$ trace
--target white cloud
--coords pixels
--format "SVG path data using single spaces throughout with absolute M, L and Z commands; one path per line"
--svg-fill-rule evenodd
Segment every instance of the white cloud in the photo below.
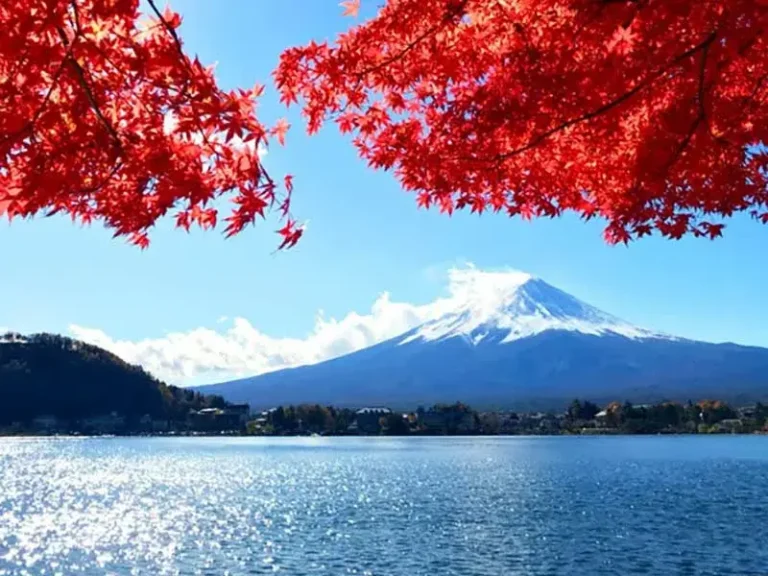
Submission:
M 470 266 L 448 271 L 448 295 L 423 305 L 392 301 L 387 291 L 380 295 L 366 314 L 351 312 L 340 320 L 326 317 L 319 311 L 313 331 L 304 338 L 274 338 L 260 331 L 244 318 L 234 318 L 226 331 L 201 327 L 188 332 L 170 333 L 163 337 L 132 341 L 114 339 L 100 329 L 72 325 L 68 328 L 74 337 L 109 350 L 129 362 L 139 364 L 161 379 L 176 384 L 211 382 L 221 381 L 231 377 L 249 376 L 294 366 L 314 363 L 355 351 L 397 336 L 426 321 L 441 316 L 465 302 L 489 306 L 512 284 L 517 284 L 528 276 L 513 271 L 495 272 L 482 271 Z M 223 316 L 218 323 L 228 322 Z

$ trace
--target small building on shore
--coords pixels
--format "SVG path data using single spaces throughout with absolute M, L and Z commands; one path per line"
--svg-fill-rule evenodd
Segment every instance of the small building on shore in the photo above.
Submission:
M 597 427 L 607 427 L 608 423 L 607 421 L 608 417 L 608 409 L 603 409 L 596 414 L 594 419 L 596 423 Z
M 190 412 L 190 423 L 193 430 L 204 431 L 237 430 L 244 428 L 250 415 L 250 406 L 246 404 L 229 405 L 224 408 L 206 408 L 196 411 Z

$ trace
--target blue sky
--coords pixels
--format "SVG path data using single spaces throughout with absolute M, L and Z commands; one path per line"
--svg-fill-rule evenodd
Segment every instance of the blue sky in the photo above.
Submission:
M 299 219 L 311 221 L 306 235 L 294 250 L 273 255 L 278 239 L 274 218 L 226 241 L 218 231 L 184 233 L 163 222 L 153 234 L 150 250 L 143 252 L 115 239 L 98 225 L 84 229 L 63 218 L 0 222 L 0 261 L 3 267 L 0 285 L 0 326 L 22 331 L 70 332 L 72 325 L 100 331 L 119 350 L 130 351 L 129 343 L 167 339 L 167 334 L 206 334 L 233 331 L 232 318 L 244 318 L 257 332 L 279 339 L 302 339 L 316 327 L 317 312 L 340 320 L 353 311 L 366 315 L 384 290 L 392 301 L 423 305 L 446 292 L 446 270 L 467 261 L 482 269 L 514 268 L 538 275 L 548 282 L 628 321 L 679 335 L 713 341 L 731 341 L 768 346 L 768 268 L 761 262 L 768 247 L 768 229 L 743 216 L 732 221 L 726 230 L 726 238 L 714 242 L 692 239 L 676 242 L 653 238 L 614 248 L 603 243 L 600 222 L 586 224 L 572 217 L 551 221 L 524 222 L 499 215 L 445 215 L 416 209 L 415 198 L 401 190 L 391 174 L 369 171 L 348 140 L 330 126 L 309 139 L 296 109 L 287 111 L 278 102 L 270 77 L 282 48 L 314 39 L 329 39 L 352 23 L 333 0 L 228 1 L 178 0 L 171 5 L 185 17 L 181 32 L 187 49 L 208 63 L 217 62 L 217 75 L 223 87 L 250 86 L 260 80 L 269 86 L 260 106 L 262 119 L 270 123 L 285 115 L 293 125 L 284 148 L 273 147 L 265 160 L 272 175 L 294 174 L 295 189 L 293 210 Z M 375 9 L 373 0 L 363 0 L 363 16 Z M 178 380 L 200 381 L 199 374 Z

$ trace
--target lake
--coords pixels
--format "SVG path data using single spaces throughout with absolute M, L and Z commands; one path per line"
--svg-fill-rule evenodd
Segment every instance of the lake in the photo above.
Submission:
M 331 438 L 172 438 L 56 439 L 0 438 L 0 575 L 107 574 L 241 574 L 429 576 L 655 574 L 756 576 L 768 574 L 768 437 L 637 437 Z

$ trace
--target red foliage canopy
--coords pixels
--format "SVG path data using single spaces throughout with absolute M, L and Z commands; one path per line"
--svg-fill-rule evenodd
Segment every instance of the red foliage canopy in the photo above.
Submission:
M 288 216 L 291 185 L 287 177 L 283 194 L 260 162 L 259 150 L 271 132 L 282 142 L 287 126 L 283 120 L 270 132 L 255 117 L 255 102 L 262 88 L 225 92 L 218 88 L 211 70 L 185 54 L 176 31 L 181 18 L 170 10 L 162 14 L 150 0 L 154 18 L 140 22 L 139 0 L 6 0 L 0 3 L 0 212 L 12 217 L 64 211 L 83 222 L 99 220 L 144 248 L 148 242 L 147 232 L 157 219 L 177 206 L 176 224 L 187 229 L 193 222 L 207 229 L 216 225 L 218 213 L 209 202 L 229 192 L 235 205 L 227 221 L 226 233 L 234 235 L 274 203 L 288 220 L 280 232 L 286 245 L 294 244 L 302 232 Z
M 341 35 L 334 44 L 316 43 L 284 51 L 275 77 L 285 103 L 302 100 L 310 134 L 332 117 L 343 132 L 355 132 L 355 143 L 362 156 L 375 168 L 394 169 L 404 188 L 417 192 L 420 206 L 436 205 L 446 213 L 465 206 L 478 213 L 490 208 L 525 217 L 556 216 L 569 209 L 587 218 L 599 215 L 609 221 L 604 235 L 609 242 L 624 242 L 654 231 L 675 239 L 688 234 L 720 236 L 722 217 L 744 210 L 768 223 L 767 152 L 761 144 L 768 141 L 768 49 L 765 32 L 768 25 L 768 0 L 388 0 L 375 18 Z M 343 2 L 346 13 L 355 14 L 359 1 Z
M 311 133 L 332 117 L 343 132 L 354 132 L 359 153 L 375 168 L 394 169 L 404 188 L 417 192 L 419 205 L 482 212 L 489 208 L 525 217 L 556 216 L 567 210 L 607 219 L 606 240 L 619 243 L 657 230 L 667 237 L 721 234 L 721 218 L 743 210 L 768 223 L 767 168 L 768 100 L 767 0 L 388 0 L 376 17 L 340 36 L 335 44 L 315 43 L 286 50 L 274 75 L 285 103 L 302 101 Z M 218 214 L 210 201 L 227 194 L 235 204 L 225 231 L 232 235 L 276 204 L 285 218 L 282 247 L 294 245 L 303 232 L 288 215 L 292 180 L 286 176 L 283 194 L 261 164 L 258 151 L 271 135 L 282 144 L 288 125 L 284 120 L 269 130 L 255 118 L 255 102 L 262 88 L 224 92 L 216 84 L 211 70 L 185 54 L 176 31 L 181 18 L 171 11 L 161 14 L 150 0 L 153 18 L 140 23 L 139 0 L 6 0 L 0 6 L 0 210 L 11 217 L 63 211 L 84 222 L 98 220 L 145 247 L 149 227 L 175 207 L 178 226 L 214 227 Z M 356 16 L 360 0 L 344 0 L 344 14 Z

